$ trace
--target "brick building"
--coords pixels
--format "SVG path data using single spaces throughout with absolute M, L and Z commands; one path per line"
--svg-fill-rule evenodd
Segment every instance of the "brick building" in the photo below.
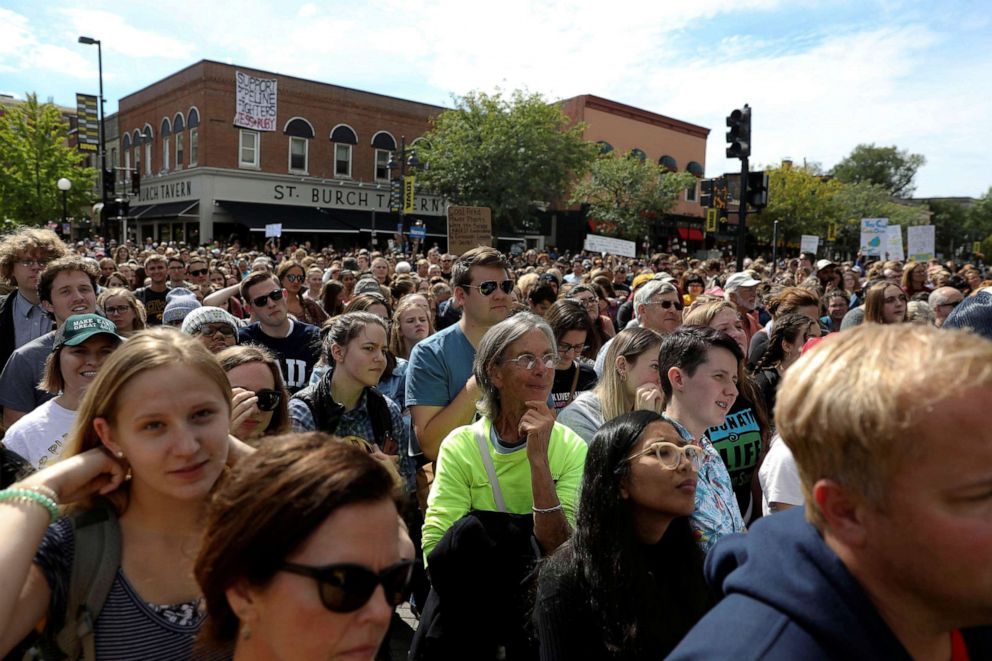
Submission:
M 237 235 L 243 241 L 260 242 L 266 224 L 280 223 L 287 240 L 368 245 L 374 236 L 383 244 L 397 229 L 399 215 L 389 211 L 390 152 L 400 148 L 403 136 L 409 149 L 429 129 L 429 119 L 445 108 L 307 80 L 204 60 L 121 99 L 116 119 L 119 128 L 118 191 L 131 191 L 132 170 L 138 169 L 140 194 L 130 199 L 130 235 L 138 239 L 171 240 L 201 243 Z M 429 243 L 445 236 L 443 203 L 439 198 L 417 195 L 415 218 L 425 222 Z

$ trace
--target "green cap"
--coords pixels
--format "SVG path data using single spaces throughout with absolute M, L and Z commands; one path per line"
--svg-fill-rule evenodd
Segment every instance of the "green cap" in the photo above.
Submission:
M 116 324 L 105 317 L 91 313 L 70 316 L 56 332 L 53 350 L 57 350 L 65 346 L 77 346 L 92 337 L 99 334 L 108 334 L 121 341 L 126 339 L 117 334 Z

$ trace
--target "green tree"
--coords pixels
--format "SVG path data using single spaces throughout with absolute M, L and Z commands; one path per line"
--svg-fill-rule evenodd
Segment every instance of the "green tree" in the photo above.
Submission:
M 62 195 L 57 186 L 57 181 L 64 176 L 73 183 L 68 195 L 68 206 L 70 213 L 91 202 L 93 184 L 97 173 L 93 168 L 83 167 L 84 155 L 66 145 L 69 125 L 63 120 L 60 110 L 52 103 L 39 103 L 36 94 L 28 94 L 24 104 L 7 106 L 0 118 L 0 218 L 20 224 L 41 225 L 62 218 Z
M 990 187 L 983 196 L 979 198 L 974 204 L 969 207 L 966 220 L 966 224 L 970 232 L 974 234 L 977 240 L 982 240 L 992 244 L 992 187 Z
M 928 206 L 895 201 L 886 188 L 865 181 L 841 186 L 831 200 L 838 223 L 838 246 L 853 254 L 858 251 L 860 244 L 860 224 L 862 218 L 889 218 L 889 224 L 904 226 L 926 224 L 930 221 Z M 940 231 L 938 227 L 936 242 L 940 245 Z
M 473 92 L 456 99 L 455 108 L 436 117 L 426 137 L 427 146 L 419 156 L 430 165 L 421 176 L 427 186 L 454 204 L 491 207 L 495 224 L 503 231 L 521 231 L 533 229 L 538 210 L 552 202 L 566 198 L 571 184 L 586 173 L 597 151 L 596 146 L 583 140 L 584 124 L 573 124 L 557 104 L 549 104 L 540 95 L 514 91 L 508 98 L 499 90 L 492 94 Z
M 774 223 L 778 221 L 779 240 L 798 242 L 801 234 L 811 234 L 825 236 L 827 224 L 837 219 L 836 209 L 830 201 L 842 187 L 841 183 L 821 176 L 816 167 L 800 167 L 787 165 L 767 170 L 769 178 L 768 195 L 768 205 L 758 214 L 749 216 L 748 225 L 758 240 L 772 242 Z
M 604 223 L 606 227 L 603 231 L 637 241 L 648 232 L 653 220 L 669 211 L 674 205 L 682 191 L 696 183 L 696 177 L 687 172 L 675 173 L 669 172 L 663 167 L 633 156 L 610 153 L 599 156 L 592 164 L 590 176 L 576 185 L 570 204 L 588 204 L 588 217 Z
M 912 154 L 905 150 L 899 150 L 896 146 L 880 147 L 873 144 L 859 144 L 851 153 L 834 167 L 832 175 L 844 183 L 868 183 L 882 187 L 894 197 L 909 198 L 915 189 L 914 179 L 918 169 L 926 163 L 924 155 Z

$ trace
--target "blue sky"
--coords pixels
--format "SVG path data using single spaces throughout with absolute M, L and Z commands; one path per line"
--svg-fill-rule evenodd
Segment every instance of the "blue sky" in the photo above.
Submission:
M 96 48 L 76 43 L 81 33 L 102 40 L 107 113 L 115 111 L 118 99 L 201 59 L 212 59 L 442 105 L 471 90 L 526 88 L 552 99 L 592 93 L 711 128 L 707 157 L 708 177 L 738 167 L 724 157 L 724 117 L 746 101 L 754 108 L 752 164 L 776 163 L 783 157 L 817 162 L 827 169 L 864 141 L 923 153 L 928 161 L 917 177 L 917 196 L 981 196 L 992 184 L 986 153 L 992 140 L 992 14 L 989 1 L 902 2 L 898 0 L 821 2 L 781 0 L 607 2 L 582 0 L 476 2 L 461 0 L 372 0 L 365 2 L 240 1 L 90 2 L 0 0 L 0 92 L 20 97 L 30 91 L 72 107 L 75 92 L 97 92 Z

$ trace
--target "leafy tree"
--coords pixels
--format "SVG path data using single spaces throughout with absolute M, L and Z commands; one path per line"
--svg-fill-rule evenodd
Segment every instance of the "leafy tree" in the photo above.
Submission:
M 425 137 L 427 145 L 420 155 L 429 165 L 421 176 L 427 186 L 454 204 L 491 207 L 495 224 L 504 230 L 518 231 L 532 228 L 540 208 L 552 202 L 566 197 L 571 184 L 586 173 L 597 151 L 597 146 L 582 139 L 584 124 L 571 125 L 571 120 L 557 104 L 549 104 L 540 95 L 514 91 L 508 98 L 499 90 L 492 94 L 473 92 L 456 99 L 455 108 L 436 117 L 432 128 Z
M 93 168 L 83 167 L 84 155 L 66 144 L 69 126 L 63 119 L 60 110 L 51 102 L 40 104 L 36 94 L 28 94 L 25 103 L 6 107 L 0 118 L 0 218 L 20 224 L 39 225 L 62 218 L 62 193 L 57 187 L 57 181 L 64 176 L 73 183 L 67 197 L 70 212 L 90 203 L 96 172 Z
M 895 146 L 887 147 L 880 147 L 873 144 L 859 144 L 851 153 L 834 167 L 833 174 L 842 183 L 868 183 L 882 187 L 894 197 L 909 198 L 915 189 L 914 178 L 919 168 L 927 162 L 923 155 L 910 153 L 904 150 L 898 150 Z
M 797 242 L 801 234 L 825 235 L 827 224 L 837 219 L 837 211 L 831 200 L 843 186 L 839 182 L 822 176 L 815 167 L 784 166 L 769 169 L 768 204 L 759 214 L 749 216 L 748 226 L 758 239 L 764 241 L 772 241 L 775 220 L 779 223 L 779 241 L 791 240 Z
M 633 156 L 611 153 L 602 155 L 593 162 L 589 178 L 577 184 L 570 202 L 574 204 L 587 204 L 589 217 L 605 224 L 603 232 L 636 240 L 647 234 L 652 220 L 672 209 L 682 191 L 696 183 L 696 177 L 687 172 L 675 173 L 669 172 L 663 167 Z
M 889 218 L 889 224 L 905 226 L 927 224 L 930 220 L 927 206 L 896 201 L 884 187 L 866 182 L 860 182 L 841 186 L 831 201 L 838 224 L 838 246 L 847 250 L 852 254 L 856 253 L 860 245 L 860 223 L 862 218 Z M 936 242 L 940 245 L 940 231 L 938 227 Z

